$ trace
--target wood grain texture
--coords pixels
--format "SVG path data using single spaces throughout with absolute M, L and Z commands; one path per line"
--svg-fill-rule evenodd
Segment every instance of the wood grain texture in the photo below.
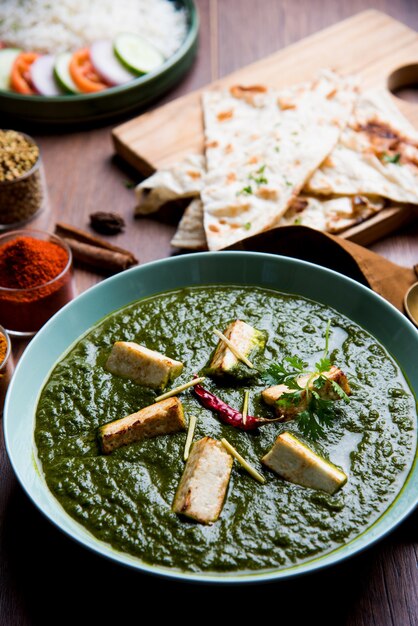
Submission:
M 304 81 L 316 75 L 324 67 L 331 66 L 341 73 L 358 75 L 363 88 L 388 87 L 388 81 L 392 73 L 412 64 L 418 57 L 418 33 L 383 13 L 373 10 L 368 10 L 351 17 L 252 64 L 247 65 L 209 85 L 204 89 L 221 88 L 239 84 L 260 84 L 280 88 Z M 143 175 L 148 176 L 158 169 L 171 166 L 181 161 L 190 153 L 203 153 L 204 131 L 201 101 L 202 90 L 197 90 L 115 128 L 112 134 L 116 152 Z M 387 234 L 413 221 L 414 211 L 392 207 L 341 233 L 343 237 L 364 245 L 372 243 Z M 393 96 L 394 101 L 411 122 L 418 126 L 418 106 Z M 273 25 L 279 17 L 276 4 L 270 20 Z M 221 23 L 223 29 L 231 29 L 227 16 Z M 212 16 L 218 14 L 218 5 L 215 1 L 212 5 Z M 253 41 L 263 41 L 262 32 Z M 211 54 L 217 60 L 212 63 L 212 67 L 218 63 L 218 56 Z M 418 79 L 418 67 L 412 75 Z
M 278 584 L 228 589 L 184 585 L 145 576 L 113 564 L 88 552 L 63 535 L 42 516 L 23 492 L 14 477 L 1 440 L 0 449 L 0 625 L 19 626 L 97 623 L 135 623 L 142 618 L 143 597 L 155 599 L 155 618 L 172 621 L 175 608 L 180 603 L 187 607 L 190 596 L 203 607 L 223 604 L 223 618 L 237 621 L 248 617 L 248 608 L 273 612 L 284 603 L 295 611 L 292 622 L 338 626 L 418 626 L 417 532 L 418 512 L 414 514 L 387 538 L 366 552 L 335 568 Z M 196 65 L 179 87 L 164 98 L 166 102 L 259 59 L 316 31 L 369 7 L 385 11 L 414 29 L 418 29 L 418 7 L 415 0 L 266 0 L 197 0 L 202 20 L 200 48 Z M 112 158 L 111 127 L 47 134 L 23 124 L 40 142 L 48 181 L 51 211 L 49 223 L 59 220 L 87 228 L 89 213 L 98 209 L 118 211 L 127 221 L 127 232 L 109 240 L 134 251 L 143 263 L 171 254 L 169 241 L 174 231 L 173 225 L 147 220 L 134 221 L 132 214 L 135 201 L 132 190 L 125 188 L 125 180 L 138 180 L 135 173 L 124 169 Z M 418 226 L 409 227 L 375 244 L 372 248 L 404 266 L 418 262 Z M 76 269 L 75 276 L 78 292 L 82 291 L 102 278 L 94 274 Z M 17 355 L 24 347 L 16 344 Z

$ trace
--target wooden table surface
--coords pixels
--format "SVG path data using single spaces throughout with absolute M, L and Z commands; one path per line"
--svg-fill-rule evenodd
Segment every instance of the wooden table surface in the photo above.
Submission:
M 2 441 L 0 447 L 0 625 L 87 623 L 107 623 L 113 615 L 118 617 L 117 625 L 134 616 L 135 624 L 144 618 L 143 611 L 153 609 L 157 617 L 197 622 L 201 616 L 236 621 L 254 606 L 262 620 L 268 614 L 280 624 L 283 618 L 298 622 L 358 626 L 418 626 L 417 512 L 379 544 L 342 565 L 291 581 L 248 588 L 236 587 L 227 589 L 179 584 L 145 576 L 116 565 L 88 552 L 66 537 L 42 516 L 25 495 L 14 477 Z M 201 18 L 200 47 L 196 64 L 183 82 L 166 97 L 165 101 L 187 92 L 368 7 L 380 9 L 418 30 L 418 3 L 414 0 L 197 0 Z M 89 213 L 99 210 L 116 211 L 124 215 L 127 223 L 127 232 L 111 240 L 136 252 L 142 263 L 171 255 L 169 243 L 174 226 L 150 220 L 133 221 L 134 196 L 125 182 L 139 179 L 113 157 L 110 135 L 111 126 L 65 131 L 40 131 L 28 125 L 13 123 L 14 128 L 26 130 L 37 138 L 42 150 L 47 178 L 51 210 L 48 223 L 43 219 L 37 225 L 52 228 L 56 219 L 87 227 Z M 373 245 L 373 249 L 402 265 L 409 266 L 418 262 L 418 226 L 412 226 Z M 79 293 L 101 279 L 97 274 L 76 270 L 76 282 Z M 23 346 L 16 346 L 17 356 Z

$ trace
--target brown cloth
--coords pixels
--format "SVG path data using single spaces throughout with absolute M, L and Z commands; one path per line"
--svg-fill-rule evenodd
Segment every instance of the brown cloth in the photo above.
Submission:
M 361 246 L 334 235 L 327 234 L 304 226 L 285 226 L 248 238 L 228 249 L 273 253 L 305 260 L 331 269 L 350 277 L 367 286 L 385 298 L 400 310 L 404 312 L 403 299 L 408 288 L 417 281 L 417 277 L 413 269 L 405 268 L 391 262 L 379 255 Z

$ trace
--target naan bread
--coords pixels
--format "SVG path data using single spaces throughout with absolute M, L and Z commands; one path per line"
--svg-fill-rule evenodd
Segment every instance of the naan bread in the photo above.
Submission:
M 160 170 L 142 182 L 136 187 L 135 191 L 138 201 L 138 205 L 135 210 L 135 215 L 145 215 L 156 212 L 165 204 L 171 201 L 186 198 L 192 198 L 199 195 L 203 185 L 203 178 L 205 158 L 201 155 L 192 154 L 187 157 L 180 163 L 176 166 L 171 168 Z
M 207 243 L 203 223 L 203 205 L 201 200 L 198 198 L 192 201 L 185 211 L 182 218 L 179 223 L 177 230 L 171 242 L 172 246 L 185 249 L 198 250 L 203 250 L 207 249 Z
M 278 92 L 260 87 L 233 87 L 228 91 L 211 91 L 203 93 L 203 103 L 205 126 L 207 172 L 201 194 L 204 207 L 204 226 L 210 251 L 222 249 L 240 240 L 273 227 L 284 214 L 292 200 L 315 170 L 335 146 L 352 110 L 357 93 L 352 82 L 327 71 L 315 82 Z
M 285 214 L 276 226 L 299 225 L 307 226 L 325 232 L 338 233 L 362 222 L 384 208 L 385 202 L 384 198 L 361 196 L 346 196 L 329 198 L 301 195 L 293 200 Z M 203 250 L 208 248 L 203 224 L 203 205 L 199 199 L 194 199 L 186 210 L 171 244 L 176 247 L 194 250 Z
M 357 102 L 353 115 L 348 125 L 344 130 L 335 149 L 307 183 L 305 191 L 316 194 L 356 195 L 360 194 L 377 195 L 402 203 L 418 203 L 418 133 L 401 114 L 393 102 L 390 95 L 384 90 L 373 90 L 362 95 Z
M 286 213 L 281 219 L 277 226 L 292 225 L 303 225 L 319 230 L 332 233 L 338 233 L 363 221 L 385 207 L 384 198 L 360 196 L 345 196 L 328 199 L 311 196 L 299 195 L 292 203 Z

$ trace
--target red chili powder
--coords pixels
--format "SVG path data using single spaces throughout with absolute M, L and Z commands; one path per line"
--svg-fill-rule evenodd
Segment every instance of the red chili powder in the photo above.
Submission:
M 65 249 L 53 242 L 41 240 L 30 237 L 22 236 L 12 240 L 0 247 L 0 321 L 4 327 L 10 331 L 14 331 L 34 333 L 60 308 L 74 297 L 74 290 L 71 271 L 64 271 L 68 263 L 69 257 Z
M 59 275 L 66 267 L 68 260 L 68 254 L 63 248 L 53 242 L 22 236 L 12 240 L 0 247 L 0 286 L 13 289 L 26 289 L 40 286 L 50 281 Z

